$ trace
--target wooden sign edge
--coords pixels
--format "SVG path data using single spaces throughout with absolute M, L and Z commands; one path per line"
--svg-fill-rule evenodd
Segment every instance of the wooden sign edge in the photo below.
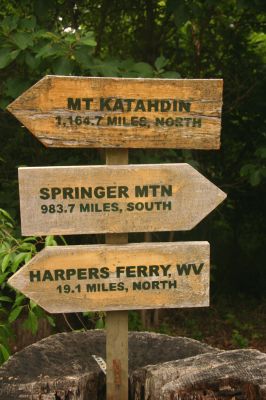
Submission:
M 163 248 L 162 250 L 169 248 L 170 249 L 181 247 L 185 245 L 196 247 L 201 247 L 205 246 L 206 248 L 208 263 L 208 290 L 205 298 L 199 305 L 193 305 L 193 307 L 208 307 L 210 299 L 210 243 L 207 241 L 189 241 L 185 242 L 149 242 L 121 244 L 120 245 L 114 244 L 84 245 L 51 246 L 47 246 L 35 255 L 32 259 L 13 274 L 8 280 L 8 285 L 18 291 L 21 291 L 12 285 L 12 280 L 16 277 L 20 275 L 22 269 L 26 271 L 31 264 L 35 264 L 38 260 L 43 258 L 47 254 L 57 253 L 59 250 L 65 252 L 74 251 L 77 249 L 81 249 L 88 250 L 88 252 L 93 252 L 94 250 L 98 250 L 110 248 L 119 250 L 120 249 L 125 249 L 132 250 L 137 249 L 144 250 L 148 248 L 153 249 Z M 175 304 L 160 305 L 152 304 L 150 307 L 133 305 L 132 307 L 128 307 L 118 306 L 114 309 L 113 307 L 89 308 L 89 311 L 113 311 L 132 310 L 170 308 L 191 308 L 191 305 L 186 305 L 178 306 Z M 75 312 L 73 311 L 52 311 L 46 307 L 43 307 L 40 301 L 39 305 L 45 310 L 50 313 L 61 314 L 59 313 Z M 35 302 L 37 300 L 28 295 L 24 295 Z
M 163 168 L 186 168 L 192 171 L 193 174 L 198 174 L 201 178 L 205 180 L 207 184 L 211 186 L 216 193 L 216 201 L 213 208 L 199 220 L 193 220 L 193 224 L 191 224 L 187 227 L 182 229 L 178 227 L 174 229 L 172 227 L 161 225 L 152 229 L 146 226 L 137 228 L 131 228 L 130 232 L 139 232 L 152 231 L 156 232 L 172 230 L 177 231 L 184 231 L 191 230 L 224 201 L 227 196 L 223 191 L 188 163 L 169 163 L 165 164 L 139 164 L 117 165 L 93 165 L 77 166 L 33 167 L 22 167 L 18 168 L 19 180 L 20 207 L 21 213 L 22 236 L 35 235 L 39 236 L 53 234 L 57 235 L 60 234 L 64 235 L 79 234 L 84 234 L 88 233 L 92 234 L 103 233 L 117 233 L 128 232 L 128 228 L 111 229 L 111 225 L 107 227 L 103 227 L 100 231 L 96 229 L 92 229 L 88 232 L 84 232 L 84 230 L 76 228 L 75 232 L 71 233 L 65 228 L 60 227 L 59 230 L 55 227 L 49 230 L 33 229 L 26 227 L 23 221 L 27 221 L 25 207 L 25 199 L 23 200 L 21 180 L 20 176 L 23 171 L 39 170 L 46 171 L 61 170 L 66 169 L 77 170 L 81 169 L 96 170 L 110 171 L 123 170 L 130 171 L 130 169 L 143 171 L 148 170 L 160 170 Z
M 223 100 L 222 96 L 223 92 L 223 78 L 197 79 L 192 79 L 186 78 L 182 79 L 160 78 L 139 78 L 117 77 L 95 77 L 75 76 L 53 75 L 47 74 L 26 90 L 5 108 L 26 127 L 30 134 L 43 144 L 47 148 L 121 148 L 132 148 L 139 149 L 143 148 L 156 149 L 160 148 L 167 149 L 185 149 L 208 150 L 219 150 L 221 146 L 221 122 L 219 124 L 216 128 L 216 135 L 211 137 L 210 141 L 204 142 L 206 140 L 193 142 L 192 137 L 181 140 L 180 144 L 176 138 L 176 143 L 170 143 L 166 140 L 156 145 L 154 139 L 151 140 L 147 134 L 143 134 L 143 140 L 141 137 L 141 132 L 138 132 L 139 139 L 135 142 L 129 138 L 125 141 L 119 140 L 119 143 L 113 143 L 110 140 L 106 143 L 95 136 L 94 143 L 88 140 L 90 136 L 89 134 L 87 139 L 84 136 L 83 141 L 76 139 L 69 140 L 61 138 L 56 140 L 51 138 L 50 142 L 44 135 L 31 130 L 26 123 L 21 121 L 19 115 L 15 115 L 17 110 L 14 106 L 16 102 L 20 102 L 22 97 L 26 96 L 33 91 L 44 84 L 49 85 L 50 79 L 89 80 L 104 80 L 106 81 L 111 80 L 115 82 L 135 83 L 155 82 L 159 83 L 164 82 L 176 82 L 180 81 L 189 82 L 215 82 L 219 85 L 217 87 L 220 91 L 220 115 L 222 111 Z M 141 144 L 144 139 L 148 142 L 145 144 Z M 206 139 L 206 134 L 202 136 Z M 95 133 L 91 134 L 94 138 Z M 219 120 L 221 121 L 221 114 Z M 181 138 L 184 137 L 182 133 Z

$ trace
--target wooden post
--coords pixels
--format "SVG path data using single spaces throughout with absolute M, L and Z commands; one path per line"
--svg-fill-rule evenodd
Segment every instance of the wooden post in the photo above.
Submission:
M 107 400 L 128 400 L 128 311 L 113 311 L 106 314 L 106 359 L 107 369 L 106 382 Z M 106 152 L 106 164 L 112 165 L 117 164 L 128 164 L 128 149 L 108 149 Z M 128 241 L 128 233 L 123 233 L 121 234 L 105 234 L 106 244 L 126 244 Z

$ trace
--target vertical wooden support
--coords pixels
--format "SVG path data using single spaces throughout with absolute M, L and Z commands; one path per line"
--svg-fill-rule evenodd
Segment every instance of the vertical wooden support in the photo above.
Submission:
M 111 312 L 107 312 L 106 319 L 106 356 L 107 372 L 106 379 L 107 387 L 106 389 L 107 393 L 106 400 L 128 400 L 128 311 L 113 311 Z M 110 165 L 119 164 L 128 164 L 128 149 L 108 149 L 106 152 L 106 164 Z M 127 232 L 122 234 L 105 234 L 105 240 L 107 244 L 126 244 L 128 241 L 128 236 Z

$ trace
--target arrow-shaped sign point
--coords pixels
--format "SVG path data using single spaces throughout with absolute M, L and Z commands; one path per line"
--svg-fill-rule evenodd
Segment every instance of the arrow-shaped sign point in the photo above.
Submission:
M 21 207 L 21 222 L 23 235 L 75 234 L 137 232 L 153 231 L 190 230 L 196 225 L 225 199 L 226 194 L 188 164 L 150 164 L 145 165 L 52 167 L 32 168 L 19 168 L 20 203 Z
M 21 94 L 20 96 L 7 106 L 7 110 L 11 113 L 31 132 L 38 138 L 39 134 L 39 130 L 41 131 L 41 126 L 43 121 L 47 118 L 46 107 L 50 103 L 48 94 L 51 87 L 51 81 L 48 75 L 39 81 L 34 85 Z M 40 128 L 38 129 L 39 124 Z
M 8 283 L 48 311 L 52 313 L 71 312 L 120 310 L 150 308 L 181 307 L 209 306 L 209 242 L 179 242 L 177 243 L 148 243 L 121 245 L 100 245 L 47 247 L 39 253 L 28 263 L 19 270 L 9 279 Z
M 63 76 L 52 76 L 48 75 L 35 84 L 10 104 L 7 108 L 31 133 L 47 147 L 102 147 L 109 148 L 113 147 L 132 148 L 179 148 L 218 149 L 220 145 L 220 136 L 222 93 L 222 79 L 197 79 L 193 80 L 169 79 L 111 78 Z

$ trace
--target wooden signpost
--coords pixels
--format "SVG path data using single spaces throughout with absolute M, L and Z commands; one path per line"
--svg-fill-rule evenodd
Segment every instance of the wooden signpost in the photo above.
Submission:
M 222 89 L 223 81 L 219 79 L 148 79 L 110 78 L 50 76 L 46 76 L 8 106 L 8 110 L 12 113 L 47 147 L 60 147 L 151 148 L 218 149 L 220 145 L 220 136 L 222 96 Z
M 107 233 L 183 230 L 191 229 L 227 197 L 224 193 L 188 164 L 176 164 L 99 166 L 25 168 L 19 168 L 19 177 L 22 231 L 24 235 Z
M 106 166 L 19 168 L 19 177 L 22 231 L 26 235 L 106 233 L 106 245 L 52 247 L 44 249 L 19 271 L 8 280 L 11 285 L 51 312 L 74 312 L 92 310 L 106 310 L 107 400 L 128 400 L 128 312 L 123 310 L 149 308 L 208 306 L 209 302 L 209 244 L 204 242 L 127 244 L 128 238 L 127 232 L 183 230 L 191 229 L 224 200 L 226 195 L 188 164 L 138 165 L 128 165 L 128 148 L 219 149 L 220 137 L 222 94 L 222 80 L 190 80 L 101 78 L 46 76 L 9 105 L 8 109 L 47 147 L 106 147 Z
M 51 313 L 83 312 L 88 310 L 99 311 L 184 307 L 200 307 L 209 305 L 209 242 L 179 242 L 177 243 L 149 243 L 118 245 L 99 245 L 47 247 L 39 253 L 28 263 L 14 275 L 10 278 L 9 283 Z

